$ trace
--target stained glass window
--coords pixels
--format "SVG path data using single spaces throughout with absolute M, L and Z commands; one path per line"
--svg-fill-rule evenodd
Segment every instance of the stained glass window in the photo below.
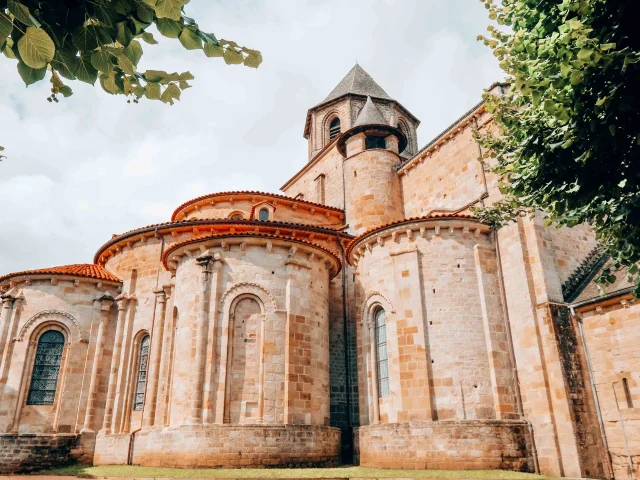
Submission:
M 136 386 L 134 406 L 134 411 L 139 411 L 143 410 L 146 385 L 148 366 L 150 339 L 149 335 L 146 335 L 142 340 L 140 346 L 137 381 Z
M 27 399 L 27 405 L 53 405 L 54 403 L 64 345 L 64 335 L 58 331 L 50 330 L 42 334 L 38 342 L 29 391 Z
M 378 392 L 380 398 L 389 396 L 389 381 L 388 364 L 387 341 L 385 310 L 379 308 L 375 313 L 375 337 L 377 348 L 377 360 Z

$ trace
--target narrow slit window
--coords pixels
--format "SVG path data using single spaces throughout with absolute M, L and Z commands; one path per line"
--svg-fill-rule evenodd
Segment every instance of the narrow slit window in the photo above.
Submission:
M 329 139 L 331 140 L 338 136 L 341 132 L 341 128 L 340 119 L 336 117 L 331 122 L 329 128 Z
M 149 334 L 143 337 L 140 346 L 139 360 L 138 367 L 138 372 L 136 382 L 136 386 L 134 406 L 134 411 L 139 411 L 143 410 L 145 395 L 148 365 L 150 342 Z
M 389 383 L 388 362 L 387 343 L 386 320 L 386 315 L 384 309 L 378 309 L 375 314 L 375 335 L 377 358 L 377 372 L 378 392 L 380 399 L 389 396 Z
M 626 401 L 627 405 L 627 408 L 633 408 L 633 402 L 627 378 L 623 378 L 622 382 Z
M 27 401 L 27 405 L 53 405 L 57 388 L 64 345 L 64 335 L 57 331 L 51 330 L 42 334 L 38 342 Z

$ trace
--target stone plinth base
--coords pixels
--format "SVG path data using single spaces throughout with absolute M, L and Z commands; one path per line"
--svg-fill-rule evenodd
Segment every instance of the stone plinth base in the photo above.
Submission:
M 414 469 L 457 469 L 462 470 L 501 469 L 521 471 L 529 471 L 533 469 L 527 422 L 515 421 L 493 421 L 471 420 L 469 421 L 423 421 L 389 424 L 379 424 L 360 427 L 354 430 L 354 444 L 357 464 L 358 456 L 360 465 L 368 467 Z
M 27 473 L 48 468 L 65 466 L 76 463 L 90 463 L 93 446 L 93 438 L 83 438 L 84 436 L 73 434 L 0 434 L 0 474 L 21 473 Z
M 134 465 L 169 467 L 212 467 L 333 466 L 340 463 L 341 431 L 337 428 L 321 426 L 297 425 L 186 425 L 177 427 L 154 428 L 137 432 L 132 440 L 130 434 L 105 435 L 98 434 L 93 464 L 126 464 L 129 457 Z

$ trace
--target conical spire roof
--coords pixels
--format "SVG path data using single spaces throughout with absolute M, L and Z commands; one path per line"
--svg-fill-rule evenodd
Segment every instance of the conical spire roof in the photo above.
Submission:
M 389 100 L 393 100 L 360 65 L 356 64 L 320 104 L 322 104 L 348 94 L 356 94 Z
M 360 112 L 353 126 L 356 127 L 366 125 L 388 125 L 388 122 L 384 118 L 382 114 L 378 108 L 373 102 L 369 95 L 366 102 L 364 106 Z

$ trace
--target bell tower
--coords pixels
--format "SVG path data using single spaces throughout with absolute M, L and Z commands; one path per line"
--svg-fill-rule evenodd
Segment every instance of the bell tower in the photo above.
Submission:
M 399 103 L 386 93 L 382 88 L 360 65 L 356 64 L 322 102 L 308 110 L 305 125 L 304 136 L 308 141 L 308 149 L 309 161 L 331 144 L 342 133 L 352 128 L 355 124 L 361 111 L 364 107 L 368 97 L 374 101 L 386 124 L 397 128 L 403 133 L 407 140 L 406 148 L 400 152 L 400 156 L 406 159 L 411 158 L 418 151 L 416 129 L 420 123 L 418 119 Z

